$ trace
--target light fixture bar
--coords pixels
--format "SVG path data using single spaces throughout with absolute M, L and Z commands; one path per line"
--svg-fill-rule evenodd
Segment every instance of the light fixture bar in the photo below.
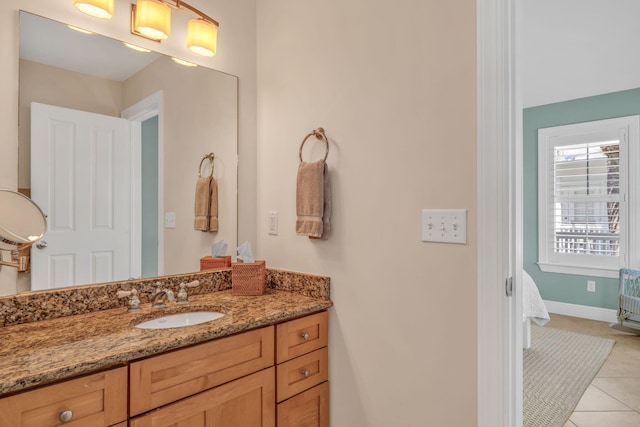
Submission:
M 171 4 L 171 0 L 163 0 L 172 7 L 176 8 L 178 10 L 186 9 L 197 15 L 204 20 L 209 22 L 213 24 L 217 27 L 219 27 L 219 23 L 215 20 L 202 12 L 196 8 L 183 1 L 179 0 L 173 0 L 173 4 Z

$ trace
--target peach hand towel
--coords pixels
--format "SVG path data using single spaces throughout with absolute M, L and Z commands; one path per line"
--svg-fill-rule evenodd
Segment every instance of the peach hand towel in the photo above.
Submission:
M 195 192 L 194 215 L 195 213 L 194 226 L 194 230 L 209 231 L 209 212 L 211 201 L 211 177 L 201 177 L 197 180 Z
M 209 214 L 209 231 L 218 231 L 219 226 L 218 221 L 218 191 L 217 182 L 215 178 L 211 176 L 211 181 L 210 186 L 211 192 Z
M 296 234 L 318 239 L 327 239 L 330 228 L 330 212 L 331 208 L 330 195 L 330 189 L 328 169 L 323 159 L 312 163 L 301 162 L 299 166 L 297 178 L 296 201 L 296 212 L 297 216 L 296 225 Z

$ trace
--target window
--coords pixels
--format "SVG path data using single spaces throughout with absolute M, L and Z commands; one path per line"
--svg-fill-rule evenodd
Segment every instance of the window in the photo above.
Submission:
M 638 140 L 640 115 L 543 129 L 538 130 L 539 166 L 539 264 L 542 271 L 610 277 L 617 277 L 619 268 L 629 265 L 628 259 L 634 260 L 638 228 L 627 218 L 634 218 L 637 211 L 636 190 L 637 175 L 634 171 L 640 167 L 638 159 Z

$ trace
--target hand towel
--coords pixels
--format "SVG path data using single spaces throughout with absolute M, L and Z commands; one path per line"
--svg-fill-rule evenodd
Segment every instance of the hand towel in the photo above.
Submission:
M 218 223 L 218 191 L 217 182 L 215 178 L 211 176 L 211 181 L 210 185 L 211 191 L 210 203 L 209 214 L 209 231 L 218 231 L 219 224 Z
M 195 217 L 194 222 L 194 230 L 209 231 L 209 212 L 211 201 L 211 177 L 199 177 L 196 184 L 194 210 Z
M 323 201 L 324 205 L 323 212 L 323 230 L 320 239 L 327 240 L 330 230 L 330 218 L 332 205 L 331 200 L 331 190 L 329 174 L 328 166 L 325 161 L 324 163 L 323 178 L 324 176 L 323 189 Z M 312 236 L 312 239 L 317 238 Z
M 296 225 L 296 234 L 312 238 L 323 239 L 327 239 L 330 228 L 330 212 L 331 208 L 330 195 L 330 189 L 328 168 L 323 159 L 312 163 L 302 161 L 299 166 L 297 178 L 296 201 L 296 212 L 297 216 Z

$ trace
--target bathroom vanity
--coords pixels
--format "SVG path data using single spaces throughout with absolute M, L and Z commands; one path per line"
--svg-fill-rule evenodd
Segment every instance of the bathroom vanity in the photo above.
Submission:
M 265 295 L 254 297 L 235 296 L 228 290 L 194 295 L 185 307 L 170 306 L 162 311 L 153 310 L 145 303 L 141 312 L 130 313 L 123 307 L 0 328 L 0 339 L 5 343 L 0 353 L 0 425 L 46 426 L 51 425 L 136 427 L 182 425 L 292 426 L 307 425 L 328 426 L 328 413 L 327 310 L 332 304 L 328 298 L 318 298 L 277 289 L 273 276 L 296 273 L 271 271 L 271 284 Z M 135 325 L 146 319 L 166 313 L 202 309 L 213 309 L 225 313 L 225 317 L 209 322 L 185 327 L 154 330 L 139 329 Z M 302 274 L 304 281 L 314 280 L 314 276 Z

